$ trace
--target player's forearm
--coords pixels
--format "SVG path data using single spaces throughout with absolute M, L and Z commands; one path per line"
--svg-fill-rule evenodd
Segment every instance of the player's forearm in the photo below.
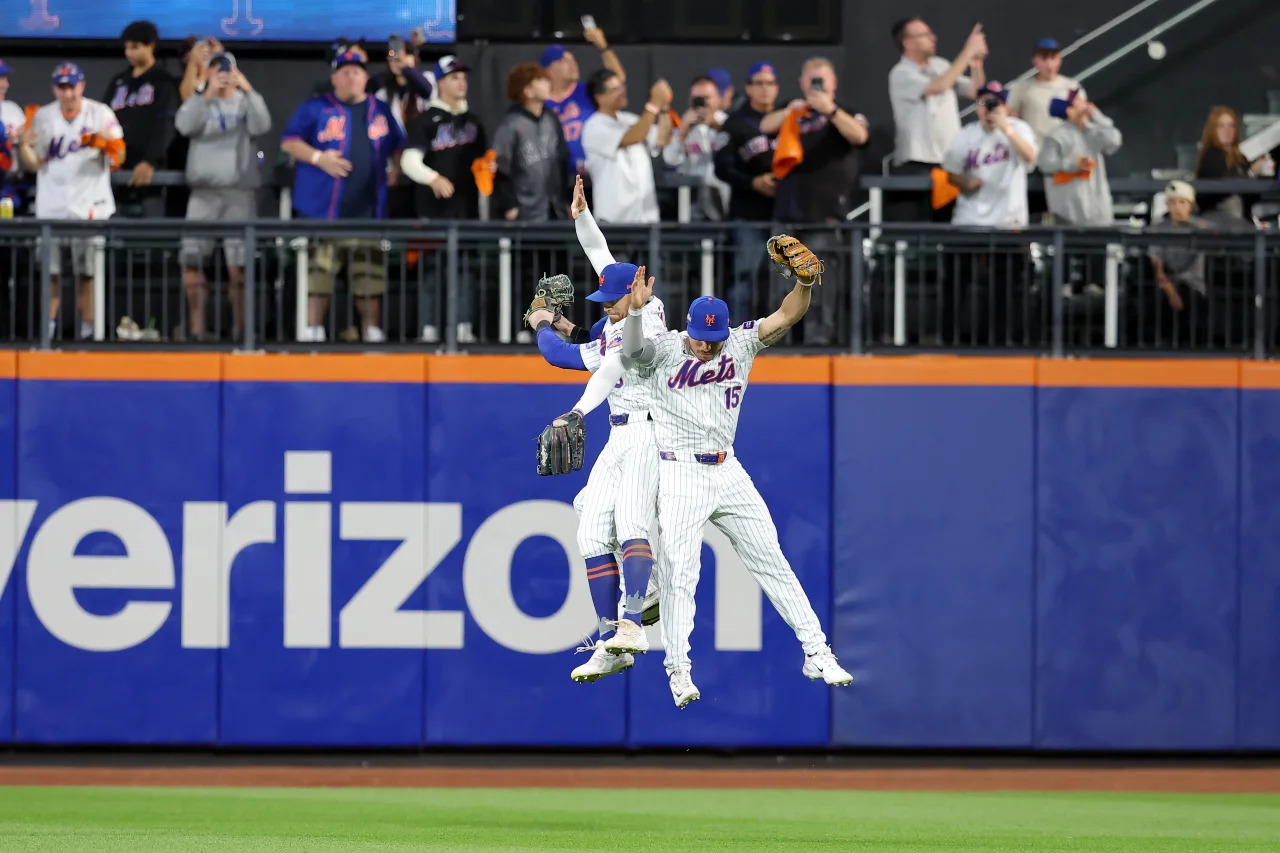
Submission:
M 579 347 L 562 341 L 551 327 L 549 325 L 540 327 L 537 336 L 539 351 L 547 362 L 554 366 L 566 369 L 581 370 L 586 371 L 586 367 Z
M 606 240 L 590 212 L 588 207 L 580 213 L 575 222 L 575 228 L 581 247 L 591 262 L 597 274 L 602 274 L 603 268 L 616 262 L 609 251 Z
M 603 360 L 600 367 L 589 380 L 579 401 L 572 408 L 585 415 L 601 405 L 607 398 L 625 371 L 625 366 L 619 356 L 614 353 Z
M 760 341 L 767 346 L 778 342 L 804 317 L 811 303 L 812 293 L 812 286 L 796 284 L 792 291 L 785 297 L 778 310 L 774 314 L 762 321 L 759 331 Z
M 643 335 L 643 310 L 629 309 L 628 322 L 624 323 L 621 348 L 624 356 L 633 363 L 641 365 L 647 365 L 652 364 L 654 356 L 654 348 L 652 342 L 646 340 Z

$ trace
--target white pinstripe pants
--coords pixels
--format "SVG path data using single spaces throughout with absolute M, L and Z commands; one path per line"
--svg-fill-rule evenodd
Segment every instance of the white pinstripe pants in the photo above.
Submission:
M 659 470 L 659 460 L 654 439 L 654 425 L 651 420 L 611 427 L 609 438 L 589 475 L 587 483 L 574 499 L 574 507 L 579 517 L 577 538 L 580 555 L 585 558 L 620 552 L 622 542 L 634 539 L 650 539 L 656 512 Z M 658 581 L 663 558 L 655 546 L 655 568 L 650 580 L 651 590 Z M 618 566 L 624 565 L 619 553 Z
M 689 461 L 661 461 L 659 466 L 658 521 L 667 574 L 662 580 L 662 637 L 666 652 L 665 664 L 668 674 L 678 668 L 689 668 L 690 637 L 695 615 L 694 594 L 699 580 L 703 531 L 708 520 L 726 534 L 745 566 L 788 625 L 793 629 L 806 654 L 813 654 L 826 645 L 826 637 L 807 596 L 782 551 L 775 526 L 768 509 L 750 477 L 735 457 L 715 466 Z

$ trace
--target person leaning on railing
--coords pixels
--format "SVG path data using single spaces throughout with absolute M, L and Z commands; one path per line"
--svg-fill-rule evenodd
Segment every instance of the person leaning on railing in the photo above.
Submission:
M 195 221 L 233 221 L 257 218 L 256 191 L 259 176 L 251 140 L 270 131 L 271 118 L 265 101 L 243 75 L 231 54 L 216 54 L 210 58 L 210 77 L 203 93 L 186 101 L 179 109 L 175 121 L 177 131 L 191 140 L 185 175 L 191 189 L 186 218 Z M 211 256 L 215 240 L 186 237 L 182 242 L 180 257 L 189 308 L 189 335 L 197 341 L 207 340 L 206 317 L 208 287 L 203 268 Z M 228 299 L 232 309 L 232 340 L 240 340 L 243 334 L 244 300 L 243 286 L 246 248 L 240 239 L 223 239 L 223 246 L 227 267 Z
M 385 219 L 388 161 L 404 147 L 405 135 L 386 104 L 368 95 L 367 55 L 361 50 L 350 46 L 331 60 L 333 92 L 311 97 L 292 115 L 283 132 L 281 149 L 296 161 L 293 196 L 294 212 L 303 219 Z M 365 342 L 385 341 L 380 322 L 381 297 L 386 289 L 385 253 L 377 240 L 322 241 L 310 256 L 307 342 L 326 341 L 325 319 L 336 276 L 346 269 L 361 321 Z

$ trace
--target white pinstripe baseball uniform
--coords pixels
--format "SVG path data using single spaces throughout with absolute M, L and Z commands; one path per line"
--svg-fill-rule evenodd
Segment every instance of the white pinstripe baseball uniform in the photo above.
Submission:
M 767 506 L 747 473 L 733 454 L 733 442 L 753 360 L 766 346 L 760 341 L 757 320 L 731 330 L 718 356 L 703 364 L 685 347 L 686 334 L 667 331 L 654 340 L 653 362 L 636 367 L 654 389 L 655 430 L 660 462 L 658 505 L 659 532 L 667 566 L 662 587 L 662 630 L 668 673 L 690 669 L 689 642 L 695 611 L 694 594 L 699 578 L 704 525 L 709 521 L 725 533 L 744 564 L 798 638 L 807 657 L 827 651 L 825 635 L 808 598 L 781 549 L 777 532 Z

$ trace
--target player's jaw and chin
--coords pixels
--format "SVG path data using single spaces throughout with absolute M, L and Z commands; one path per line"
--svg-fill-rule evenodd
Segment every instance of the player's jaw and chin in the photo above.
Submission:
M 707 342 L 698 340 L 686 335 L 684 342 L 687 350 L 704 364 L 717 357 L 725 345 L 725 341 L 715 342 Z

